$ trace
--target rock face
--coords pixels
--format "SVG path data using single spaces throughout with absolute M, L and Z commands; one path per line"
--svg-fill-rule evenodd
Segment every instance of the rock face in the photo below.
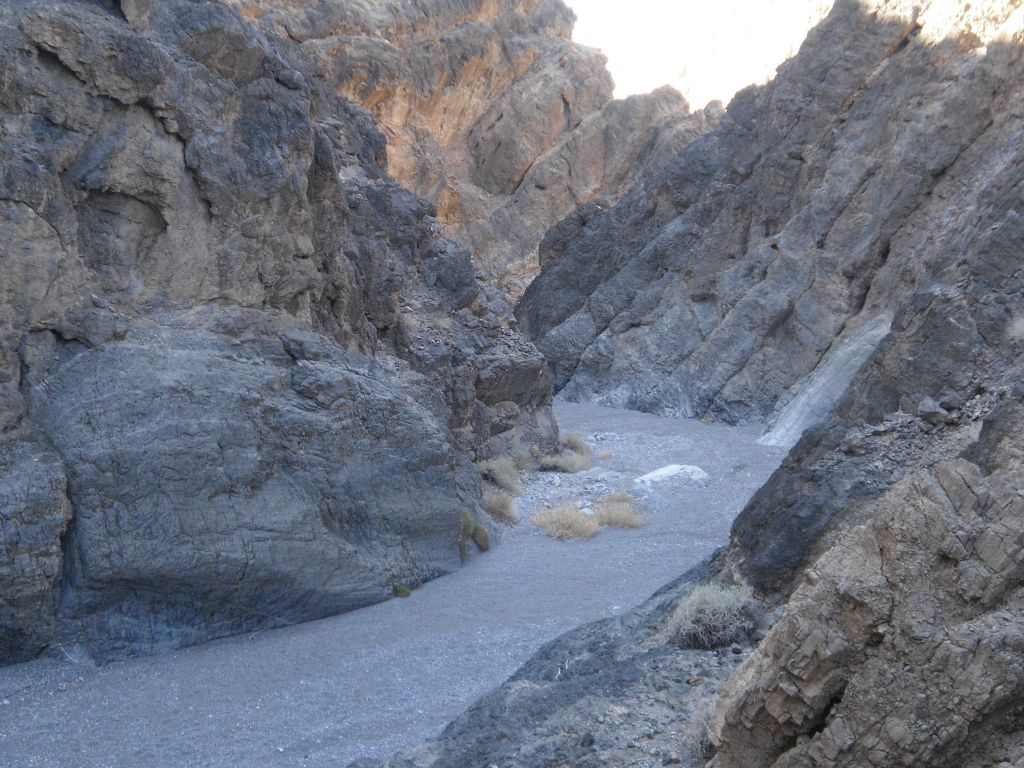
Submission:
M 731 421 L 768 418 L 810 384 L 810 376 L 863 337 L 864 330 L 953 282 L 941 274 L 960 248 L 982 236 L 977 221 L 951 215 L 990 217 L 990 227 L 1001 221 L 996 207 L 1019 212 L 1014 143 L 1019 77 L 1017 46 L 1009 37 L 1017 27 L 1008 3 L 991 3 L 945 14 L 939 9 L 914 15 L 908 4 L 839 2 L 771 85 L 738 94 L 719 127 L 680 153 L 663 173 L 641 183 L 615 208 L 594 204 L 573 214 L 548 233 L 541 247 L 542 270 L 516 310 L 522 326 L 552 362 L 556 386 L 567 398 L 687 416 L 709 415 Z M 855 371 L 832 366 L 838 377 L 823 393 L 844 391 Z M 883 334 L 866 335 L 876 344 Z
M 574 44 L 570 38 L 574 17 L 561 0 L 452 0 L 411 3 L 399 0 L 372 3 L 329 0 L 314 3 L 267 0 L 231 0 L 266 31 L 297 42 L 316 61 L 330 86 L 373 113 L 388 135 L 390 173 L 409 189 L 436 204 L 445 233 L 467 244 L 483 273 L 516 297 L 537 270 L 537 247 L 546 229 L 579 205 L 601 198 L 617 199 L 643 175 L 652 173 L 714 123 L 714 112 L 691 114 L 685 100 L 670 88 L 613 102 L 613 85 L 600 52 Z
M 440 237 L 432 206 L 404 191 L 387 175 L 385 142 L 370 116 L 323 85 L 316 68 L 293 43 L 266 36 L 222 3 L 128 1 L 99 3 L 15 1 L 0 8 L 0 274 L 0 632 L 0 664 L 32 657 L 49 645 L 82 643 L 99 658 L 176 646 L 216 636 L 323 616 L 386 598 L 396 583 L 415 583 L 457 567 L 461 510 L 481 513 L 479 481 L 470 459 L 506 450 L 513 442 L 550 444 L 556 439 L 544 362 L 478 281 L 466 249 Z
M 710 723 L 715 754 L 680 754 L 695 694 L 652 670 L 664 656 L 664 625 L 686 588 L 677 584 L 620 620 L 596 624 L 556 641 L 498 691 L 481 701 L 430 747 L 391 760 L 389 766 L 442 765 L 452 755 L 500 765 L 637 765 L 628 752 L 613 758 L 596 735 L 625 710 L 651 715 L 636 743 L 668 764 L 740 767 L 1017 765 L 1024 761 L 1024 604 L 1024 514 L 1020 432 L 1024 410 L 1024 111 L 1024 11 L 1017 2 L 918 4 L 840 0 L 773 84 L 738 95 L 721 124 L 613 206 L 586 205 L 552 229 L 542 246 L 543 269 L 516 310 L 521 323 L 550 359 L 556 384 L 571 398 L 730 420 L 770 418 L 766 440 L 794 446 L 788 459 L 736 519 L 729 548 L 698 577 L 748 584 L 777 612 L 767 635 L 727 682 Z M 651 702 L 667 691 L 676 713 L 652 714 Z
M 872 504 L 868 522 L 845 533 L 806 575 L 779 620 L 751 659 L 735 673 L 715 715 L 712 732 L 719 749 L 713 766 L 757 766 L 910 765 L 919 766 L 1015 764 L 1024 758 L 1021 700 L 1024 683 L 1024 611 L 1020 591 L 1024 569 L 1024 478 L 1020 442 L 1010 436 L 1024 425 L 1024 406 L 1018 401 L 996 410 L 966 457 L 946 460 L 904 478 Z

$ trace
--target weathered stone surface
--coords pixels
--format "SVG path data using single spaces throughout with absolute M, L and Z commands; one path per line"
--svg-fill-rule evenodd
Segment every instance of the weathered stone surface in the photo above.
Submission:
M 541 249 L 543 268 L 516 310 L 521 323 L 549 358 L 556 384 L 570 397 L 678 414 L 738 420 L 771 417 L 769 436 L 782 443 L 800 438 L 786 461 L 735 522 L 729 549 L 711 568 L 718 581 L 747 581 L 777 610 L 772 630 L 727 684 L 713 720 L 714 766 L 1011 766 L 1024 760 L 1021 700 L 1024 677 L 1024 547 L 1020 434 L 1024 412 L 1024 280 L 1019 247 L 1024 238 L 1023 14 L 1016 2 L 911 4 L 841 1 L 772 85 L 739 94 L 721 125 L 682 152 L 664 172 L 640 183 L 618 206 L 585 205 L 550 230 Z M 676 691 L 677 713 L 650 714 L 637 690 L 659 691 L 643 665 L 666 651 L 658 638 L 679 585 L 619 621 L 589 626 L 545 649 L 502 689 L 488 696 L 424 750 L 396 757 L 389 765 L 503 764 L 648 765 L 628 751 L 608 760 L 593 746 L 613 703 L 649 713 L 648 746 L 677 747 L 692 712 L 692 693 Z M 700 756 L 668 754 L 664 763 L 704 764 Z
M 928 300 L 958 290 L 945 273 L 959 257 L 974 258 L 990 226 L 1015 228 L 1021 204 L 1015 188 L 1020 179 L 1019 124 L 1020 65 L 1015 35 L 1020 25 L 1003 2 L 965 8 L 947 17 L 939 7 L 913 16 L 909 4 L 843 2 L 809 36 L 798 57 L 783 65 L 774 83 L 738 94 L 720 125 L 680 153 L 662 173 L 638 185 L 618 206 L 585 206 L 550 231 L 541 247 L 542 270 L 516 310 L 522 326 L 552 362 L 556 386 L 570 399 L 690 416 L 710 415 L 730 421 L 766 418 L 808 386 L 808 376 L 821 369 L 868 325 Z M 896 409 L 888 393 L 875 404 Z M 844 391 L 849 377 L 825 389 Z
M 300 42 L 338 91 L 368 109 L 379 121 L 389 136 L 389 171 L 410 190 L 436 204 L 445 233 L 467 244 L 482 271 L 516 297 L 537 271 L 537 247 L 546 229 L 579 205 L 600 198 L 617 199 L 644 174 L 652 172 L 713 124 L 715 112 L 691 114 L 685 100 L 671 88 L 615 101 L 603 54 L 570 41 L 574 17 L 561 0 L 518 0 L 498 3 L 481 0 L 444 0 L 414 4 L 396 0 L 373 3 L 328 0 L 316 3 L 233 0 L 232 4 L 254 19 L 267 31 Z
M 154 327 L 139 324 L 125 340 L 78 351 L 42 382 L 33 394 L 33 419 L 64 459 L 75 518 L 68 537 L 62 616 L 65 637 L 86 641 L 97 657 L 186 644 L 206 637 L 328 615 L 385 599 L 396 583 L 418 583 L 458 566 L 456 532 L 463 507 L 473 508 L 474 471 L 468 457 L 455 451 L 434 414 L 447 410 L 427 381 L 413 374 L 402 377 L 355 353 L 346 353 L 311 332 L 276 327 L 260 314 L 219 311 L 198 329 L 194 318 L 175 316 Z
M 1021 429 L 1024 410 L 1019 404 L 999 410 L 973 450 L 997 468 L 987 474 L 964 458 L 946 461 L 902 479 L 873 505 L 867 525 L 850 530 L 806 574 L 782 616 L 754 654 L 734 675 L 716 712 L 711 734 L 720 748 L 712 766 L 987 765 L 1024 758 L 1024 736 L 1020 729 L 1022 687 L 1024 683 L 1024 612 L 1020 592 L 1024 567 L 1024 504 L 1020 446 L 997 435 L 1006 427 Z
M 17 0 L 0 8 L 0 270 L 0 466 L 3 529 L 0 580 L 11 589 L 0 624 L 0 663 L 33 656 L 52 640 L 83 642 L 98 656 L 155 650 L 252 628 L 308 619 L 385 598 L 396 579 L 412 583 L 456 567 L 461 508 L 481 512 L 479 484 L 469 460 L 504 450 L 515 442 L 553 444 L 549 382 L 539 353 L 515 331 L 504 302 L 478 282 L 466 248 L 441 238 L 433 207 L 401 188 L 385 171 L 385 139 L 366 112 L 337 95 L 295 43 L 263 34 L 227 5 L 213 2 L 44 2 Z
M 0 443 L 0 560 L 0 572 L 0 659 L 25 658 L 50 642 L 56 629 L 56 611 L 63 556 L 61 542 L 72 514 L 66 491 L 67 480 L 60 457 L 41 444 L 26 442 L 16 444 Z

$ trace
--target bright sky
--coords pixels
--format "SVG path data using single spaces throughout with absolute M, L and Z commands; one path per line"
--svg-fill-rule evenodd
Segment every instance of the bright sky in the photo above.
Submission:
M 762 83 L 773 77 L 777 66 L 797 51 L 807 32 L 830 9 L 833 0 L 566 0 L 578 17 L 573 37 L 579 43 L 601 49 L 609 58 L 609 68 L 616 83 L 616 97 L 648 92 L 667 83 L 679 89 L 696 110 L 708 102 L 717 99 L 727 102 L 736 91 L 752 83 Z

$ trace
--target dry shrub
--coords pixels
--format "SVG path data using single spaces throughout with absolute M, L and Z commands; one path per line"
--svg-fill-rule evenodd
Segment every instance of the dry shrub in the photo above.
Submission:
M 471 540 L 480 552 L 487 552 L 490 547 L 490 537 L 486 528 L 474 519 L 469 511 L 463 508 L 459 536 L 459 551 L 461 560 L 465 561 L 467 554 L 467 543 Z
M 592 538 L 600 531 L 601 525 L 592 517 L 585 514 L 576 506 L 558 506 L 544 509 L 535 514 L 532 519 L 533 523 L 545 533 L 554 538 L 562 540 L 583 540 Z
M 484 509 L 491 518 L 498 522 L 510 525 L 518 523 L 518 516 L 510 494 L 500 489 L 485 488 L 483 494 L 483 501 Z
M 608 461 L 614 458 L 615 455 L 613 451 L 609 449 L 606 449 L 599 454 L 598 458 L 603 461 Z
M 541 456 L 541 449 L 539 445 L 525 446 L 517 439 L 513 446 L 512 453 L 512 459 L 517 469 L 520 470 L 533 471 L 538 469 Z
M 712 583 L 696 586 L 677 606 L 669 622 L 668 629 L 673 642 L 681 648 L 709 650 L 748 639 L 756 629 L 761 618 L 761 608 L 748 587 L 725 587 Z
M 683 738 L 683 745 L 691 760 L 697 765 L 703 765 L 713 756 L 715 749 L 708 732 L 716 701 L 716 698 L 703 698 L 696 703 L 684 727 Z
M 555 455 L 541 457 L 539 462 L 540 470 L 574 473 L 590 469 L 593 464 L 592 449 L 579 434 L 572 433 L 563 436 L 560 442 L 561 452 Z
M 599 524 L 617 528 L 639 528 L 647 523 L 647 517 L 639 510 L 637 500 L 629 492 L 622 491 L 611 494 L 597 502 L 594 509 L 594 518 Z
M 522 487 L 516 463 L 510 457 L 502 457 L 479 462 L 475 465 L 483 479 L 513 496 L 518 496 L 522 494 Z

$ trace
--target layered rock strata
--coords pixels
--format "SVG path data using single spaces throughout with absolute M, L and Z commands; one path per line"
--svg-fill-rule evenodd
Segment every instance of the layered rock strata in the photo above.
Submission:
M 223 3 L 131 0 L 99 3 L 15 1 L 0 12 L 0 366 L 0 663 L 29 658 L 46 648 L 81 643 L 98 658 L 178 646 L 225 634 L 315 618 L 384 599 L 397 583 L 413 584 L 457 567 L 462 509 L 481 514 L 479 480 L 470 460 L 523 445 L 554 443 L 549 384 L 540 354 L 513 329 L 494 292 L 478 283 L 466 248 L 441 237 L 432 206 L 399 187 L 387 174 L 385 140 L 369 115 L 328 88 L 295 44 L 264 35 Z
M 467 244 L 485 275 L 516 297 L 537 271 L 537 247 L 546 229 L 578 206 L 598 199 L 617 199 L 644 175 L 652 173 L 713 124 L 716 111 L 691 113 L 685 100 L 671 88 L 615 101 L 603 54 L 570 41 L 574 17 L 561 0 L 406 2 L 355 3 L 338 0 L 281 3 L 274 0 L 234 0 L 230 3 L 258 22 L 265 31 L 296 41 L 317 62 L 328 84 L 375 115 L 389 138 L 389 170 L 404 186 L 436 204 L 445 233 Z

